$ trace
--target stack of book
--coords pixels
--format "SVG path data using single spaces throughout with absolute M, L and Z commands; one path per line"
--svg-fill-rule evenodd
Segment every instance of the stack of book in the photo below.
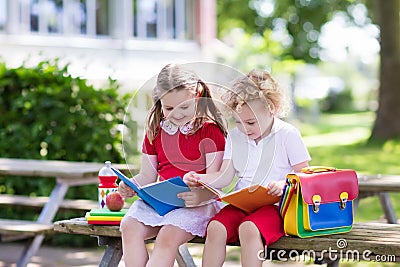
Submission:
M 105 225 L 119 225 L 122 219 L 128 210 L 129 209 L 123 209 L 119 211 L 111 211 L 108 209 L 102 209 L 98 208 L 96 209 L 91 209 L 90 212 L 87 212 L 85 217 L 86 217 L 88 224 Z

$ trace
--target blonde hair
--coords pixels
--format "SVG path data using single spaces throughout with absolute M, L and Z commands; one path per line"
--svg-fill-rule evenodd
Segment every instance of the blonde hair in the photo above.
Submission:
M 289 110 L 289 104 L 286 98 L 275 79 L 266 71 L 252 70 L 247 75 L 236 80 L 233 85 L 231 90 L 227 91 L 222 97 L 222 99 L 227 106 L 236 112 L 240 112 L 243 105 L 252 100 L 260 100 L 264 102 L 271 113 L 272 113 L 276 116 L 281 118 L 286 116 Z
M 167 93 L 176 90 L 187 90 L 195 96 L 199 97 L 197 104 L 194 118 L 192 122 L 193 124 L 193 128 L 190 133 L 191 135 L 195 132 L 207 121 L 213 121 L 221 130 L 226 137 L 227 132 L 220 112 L 215 105 L 212 99 L 210 89 L 194 72 L 186 69 L 179 65 L 167 64 L 160 72 L 157 77 L 156 85 L 153 91 L 153 106 L 148 115 L 147 120 L 146 134 L 151 144 L 158 133 L 160 127 L 160 123 L 164 118 L 161 102 L 161 97 Z

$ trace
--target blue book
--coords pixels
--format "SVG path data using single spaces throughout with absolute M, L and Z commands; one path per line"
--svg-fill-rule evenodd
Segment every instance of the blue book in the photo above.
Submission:
M 141 186 L 131 180 L 118 170 L 112 167 L 111 169 L 116 173 L 120 180 L 133 189 L 141 199 L 155 210 L 158 214 L 162 216 L 171 211 L 178 208 L 185 207 L 184 200 L 177 197 L 178 193 L 190 191 L 189 187 L 185 184 L 181 177 L 178 176 L 170 179 L 159 182 L 152 183 L 144 186 Z

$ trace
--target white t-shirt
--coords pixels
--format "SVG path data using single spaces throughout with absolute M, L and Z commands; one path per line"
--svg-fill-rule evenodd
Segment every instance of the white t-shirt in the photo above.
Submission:
M 274 122 L 270 134 L 258 142 L 258 144 L 243 133 L 237 128 L 232 129 L 228 134 L 225 146 L 224 156 L 224 160 L 232 160 L 238 179 L 235 190 L 238 190 L 249 186 L 255 184 L 267 185 L 271 181 L 277 181 L 284 180 L 287 174 L 293 171 L 292 166 L 311 159 L 311 158 L 298 130 L 292 125 L 283 121 L 278 118 L 274 118 Z

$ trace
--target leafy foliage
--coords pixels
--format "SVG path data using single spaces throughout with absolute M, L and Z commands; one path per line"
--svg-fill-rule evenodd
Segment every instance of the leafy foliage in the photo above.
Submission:
M 286 29 L 292 40 L 289 51 L 294 58 L 297 59 L 301 58 L 309 62 L 317 62 L 319 49 L 318 39 L 322 26 L 333 17 L 334 13 L 340 10 L 345 10 L 345 8 L 348 3 L 347 1 L 334 1 L 330 0 L 320 1 L 300 1 L 287 0 L 283 1 L 275 1 L 275 8 L 271 17 L 265 19 L 265 26 L 276 28 L 277 18 L 279 18 Z
M 352 90 L 344 90 L 340 92 L 338 92 L 330 91 L 326 97 L 320 101 L 320 109 L 325 112 L 348 112 L 354 110 L 353 105 L 353 97 L 351 91 Z
M 8 69 L 2 63 L 0 74 L 0 111 L 2 115 L 0 121 L 0 148 L 3 157 L 91 161 L 102 161 L 106 158 L 115 161 L 121 161 L 118 145 L 121 139 L 119 132 L 115 130 L 116 125 L 122 122 L 124 114 L 124 102 L 117 92 L 118 84 L 110 80 L 110 88 L 97 90 L 88 84 L 84 79 L 71 77 L 67 71 L 67 66 L 59 68 L 56 62 L 41 62 L 34 68 L 21 67 L 14 69 Z
M 255 19 L 258 15 L 256 10 L 250 7 L 249 1 L 237 0 L 217 0 L 217 15 L 218 25 L 217 23 L 219 37 L 222 37 L 226 31 L 229 31 L 230 29 L 235 27 L 244 29 L 247 33 L 252 33 L 256 31 Z
M 282 54 L 283 58 L 290 56 L 296 60 L 300 59 L 310 63 L 314 63 L 319 61 L 319 55 L 320 47 L 318 43 L 318 39 L 323 25 L 330 21 L 336 12 L 342 12 L 346 17 L 349 24 L 354 24 L 359 26 L 363 26 L 361 22 L 357 21 L 353 12 L 354 5 L 370 3 L 366 0 L 261 0 L 252 0 L 244 1 L 236 0 L 232 1 L 224 0 L 218 0 L 218 33 L 221 38 L 228 29 L 235 27 L 243 28 L 245 32 L 252 34 L 257 33 L 262 36 L 265 30 L 269 29 L 280 33 L 287 36 L 285 44 L 285 49 Z M 267 15 L 264 10 L 269 3 L 273 7 Z M 369 23 L 369 20 L 363 23 Z
M 78 77 L 72 77 L 68 72 L 68 65 L 59 67 L 58 60 L 40 62 L 34 67 L 7 68 L 4 63 L 0 63 L 0 149 L 2 157 L 78 161 L 101 162 L 108 160 L 115 162 L 122 162 L 121 146 L 122 142 L 122 135 L 117 129 L 118 125 L 123 123 L 125 109 L 129 99 L 129 95 L 119 95 L 118 90 L 118 84 L 110 79 L 106 89 L 96 89 L 85 80 Z M 0 177 L 0 193 L 43 196 L 48 196 L 54 185 L 54 181 L 45 178 L 7 177 Z M 67 194 L 67 198 L 76 198 L 97 199 L 97 185 L 72 187 Z M 0 213 L 2 217 L 33 219 L 35 213 L 31 211 L 3 208 Z M 58 215 L 71 217 L 84 215 L 69 212 Z

